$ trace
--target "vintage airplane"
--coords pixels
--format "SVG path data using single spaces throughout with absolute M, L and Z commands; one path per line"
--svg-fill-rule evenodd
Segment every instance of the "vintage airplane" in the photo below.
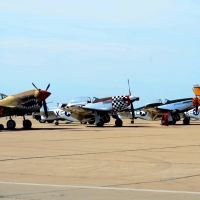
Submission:
M 196 84 L 193 88 L 193 90 L 196 96 L 195 98 L 187 98 L 171 100 L 166 99 L 164 103 L 162 103 L 161 99 L 154 100 L 148 103 L 144 106 L 134 110 L 139 111 L 141 112 L 136 117 L 148 120 L 160 120 L 161 118 L 161 124 L 164 124 L 164 115 L 168 114 L 168 120 L 169 124 L 174 124 L 182 118 L 183 118 L 183 124 L 187 125 L 188 124 L 190 123 L 190 118 L 186 115 L 183 113 L 193 108 L 195 108 L 195 112 L 197 113 L 198 106 L 200 105 L 200 86 Z M 119 113 L 120 118 L 131 118 L 132 114 L 131 109 L 129 108 L 124 110 L 124 111 Z
M 0 94 L 0 117 L 4 117 L 9 116 L 10 118 L 7 122 L 7 128 L 9 129 L 13 129 L 17 126 L 15 122 L 12 118 L 12 116 L 23 116 L 23 127 L 26 129 L 30 129 L 32 125 L 31 121 L 25 119 L 25 115 L 29 113 L 36 112 L 43 106 L 45 111 L 46 116 L 48 116 L 46 103 L 45 99 L 49 97 L 51 93 L 47 91 L 50 85 L 50 83 L 45 90 L 38 89 L 32 82 L 33 86 L 37 89 L 27 91 L 17 94 L 9 96 L 2 94 Z M 0 130 L 3 130 L 4 128 L 3 124 L 0 124 Z
M 194 98 L 184 98 L 182 99 L 169 100 L 167 98 L 164 103 L 159 99 L 154 100 L 148 103 L 144 106 L 139 108 L 139 112 L 135 117 L 148 120 L 161 120 L 161 124 L 163 124 L 163 118 L 164 114 L 169 113 L 169 122 L 170 124 L 174 124 L 182 118 L 180 117 L 184 117 L 183 123 L 185 124 L 189 124 L 189 119 L 188 117 L 183 115 L 184 112 L 189 110 L 192 108 L 194 108 Z M 122 112 L 121 112 L 118 114 L 122 117 L 120 118 L 128 118 L 132 115 L 130 109 L 127 109 Z M 127 113 L 128 111 L 128 115 Z
M 46 118 L 45 111 L 42 109 L 39 110 L 41 111 L 33 114 L 33 118 L 34 118 L 40 122 L 41 123 L 46 123 L 44 122 L 53 123 L 55 120 L 55 125 L 59 125 L 59 121 L 65 121 L 66 123 L 77 122 L 78 122 L 78 120 L 72 117 L 70 112 L 67 112 L 61 109 L 63 107 L 67 105 L 65 104 L 63 104 L 59 105 L 59 103 L 57 107 L 47 107 L 48 118 L 47 116 Z
M 68 112 L 71 112 L 71 116 L 77 119 L 82 122 L 94 123 L 95 122 L 98 127 L 101 127 L 106 123 L 110 122 L 110 115 L 112 115 L 116 120 L 115 119 L 115 124 L 117 127 L 121 127 L 123 123 L 119 116 L 118 117 L 118 112 L 123 110 L 127 108 L 130 105 L 132 113 L 132 119 L 133 121 L 135 117 L 134 115 L 134 111 L 133 102 L 139 100 L 139 97 L 137 97 L 131 96 L 130 87 L 129 85 L 129 95 L 116 96 L 103 98 L 98 98 L 94 97 L 92 102 L 90 98 L 86 98 L 84 99 L 78 98 L 74 100 L 67 104 L 67 106 L 63 107 L 63 111 L 64 110 Z M 128 86 L 129 84 L 129 79 L 128 81 Z

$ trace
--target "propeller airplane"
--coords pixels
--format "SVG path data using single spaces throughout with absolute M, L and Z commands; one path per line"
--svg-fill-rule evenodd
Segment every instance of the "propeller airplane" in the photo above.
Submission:
M 94 123 L 95 121 L 96 125 L 96 126 L 101 127 L 106 123 L 110 122 L 110 118 L 109 114 L 111 114 L 116 120 L 115 119 L 115 124 L 117 127 L 121 127 L 123 123 L 119 116 L 118 117 L 118 112 L 123 110 L 126 109 L 129 105 L 131 106 L 132 116 L 132 121 L 135 119 L 134 112 L 133 102 L 139 100 L 139 97 L 135 97 L 131 95 L 131 93 L 129 83 L 129 79 L 128 81 L 129 91 L 129 95 L 115 96 L 103 98 L 99 99 L 94 97 L 92 102 L 89 97 L 88 100 L 78 103 L 77 104 L 78 101 L 73 100 L 64 107 L 62 109 L 68 112 L 71 112 L 71 116 L 77 119 L 82 122 Z
M 31 121 L 25 119 L 25 115 L 29 113 L 36 112 L 43 106 L 45 111 L 46 116 L 48 116 L 46 103 L 45 99 L 49 97 L 51 93 L 47 91 L 50 85 L 50 83 L 45 90 L 38 89 L 32 82 L 33 86 L 37 89 L 27 91 L 17 94 L 8 96 L 3 94 L 0 94 L 0 117 L 4 117 L 9 116 L 10 118 L 7 122 L 7 129 L 15 129 L 16 125 L 16 123 L 12 118 L 12 116 L 23 116 L 23 127 L 26 129 L 30 129 L 32 125 Z M 3 124 L 0 124 L 0 130 L 3 130 L 4 128 Z
M 187 125 L 190 123 L 190 119 L 189 114 L 185 115 L 184 112 L 188 112 L 191 108 L 193 110 L 189 112 L 191 116 L 191 112 L 196 113 L 198 113 L 198 108 L 200 104 L 200 87 L 197 85 L 193 87 L 193 90 L 196 96 L 195 98 L 187 98 L 171 100 L 166 99 L 164 103 L 162 103 L 161 99 L 157 99 L 150 102 L 145 105 L 145 106 L 135 109 L 135 112 L 137 111 L 137 114 L 135 113 L 135 118 L 139 118 L 147 120 L 160 120 L 161 118 L 161 124 L 165 123 L 164 122 L 164 118 L 163 120 L 165 114 L 168 113 L 169 117 L 168 119 L 169 123 L 170 124 L 174 124 L 178 121 L 183 117 L 183 124 Z M 131 118 L 132 114 L 130 108 L 128 108 L 118 114 L 122 118 Z

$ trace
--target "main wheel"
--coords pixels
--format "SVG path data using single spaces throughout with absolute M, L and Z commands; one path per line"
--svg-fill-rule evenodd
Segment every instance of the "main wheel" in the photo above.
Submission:
M 15 121 L 13 120 L 8 120 L 7 123 L 7 128 L 10 129 L 15 129 L 16 125 Z
M 23 124 L 24 129 L 30 129 L 32 125 L 32 122 L 29 120 L 25 120 L 24 119 Z
M 53 123 L 55 121 L 53 120 L 47 120 L 48 123 Z
M 0 124 L 0 130 L 4 130 L 4 128 L 3 124 Z
M 95 125 L 98 127 L 103 127 L 104 125 L 104 123 L 101 119 L 100 122 Z
M 95 122 L 95 120 L 90 121 L 87 123 L 91 124 L 94 124 Z
M 123 123 L 124 122 L 120 119 L 116 119 L 115 124 L 117 127 L 121 127 Z
M 185 117 L 183 121 L 184 126 L 185 125 L 189 125 L 190 123 L 190 118 L 189 117 Z
M 59 125 L 59 122 L 57 121 L 56 120 L 55 125 Z
M 134 120 L 131 120 L 131 124 L 134 124 Z

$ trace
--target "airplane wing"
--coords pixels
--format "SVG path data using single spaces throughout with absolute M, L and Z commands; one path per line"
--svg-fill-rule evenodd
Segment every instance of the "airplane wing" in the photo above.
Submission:
M 96 108 L 98 109 L 85 107 L 76 106 L 72 106 L 68 107 L 69 106 L 62 108 L 64 110 L 68 112 L 71 112 L 71 116 L 74 118 L 78 119 L 80 121 L 87 120 L 91 120 L 89 119 L 94 118 L 94 111 L 109 111 L 105 109 Z
M 19 110 L 20 109 L 15 106 L 0 106 L 0 117 L 2 117 L 10 115 L 16 115 L 16 112 L 19 111 Z
M 145 112 L 154 113 L 154 114 L 156 113 L 160 114 L 159 113 L 167 112 L 170 110 L 166 109 L 158 108 L 154 107 L 148 107 L 150 108 L 145 108 L 141 109 Z

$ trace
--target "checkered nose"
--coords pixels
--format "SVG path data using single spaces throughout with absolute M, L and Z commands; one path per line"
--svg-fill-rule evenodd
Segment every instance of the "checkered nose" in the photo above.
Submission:
M 51 93 L 45 90 L 39 90 L 39 97 L 41 101 L 45 100 L 47 98 L 51 95 Z

